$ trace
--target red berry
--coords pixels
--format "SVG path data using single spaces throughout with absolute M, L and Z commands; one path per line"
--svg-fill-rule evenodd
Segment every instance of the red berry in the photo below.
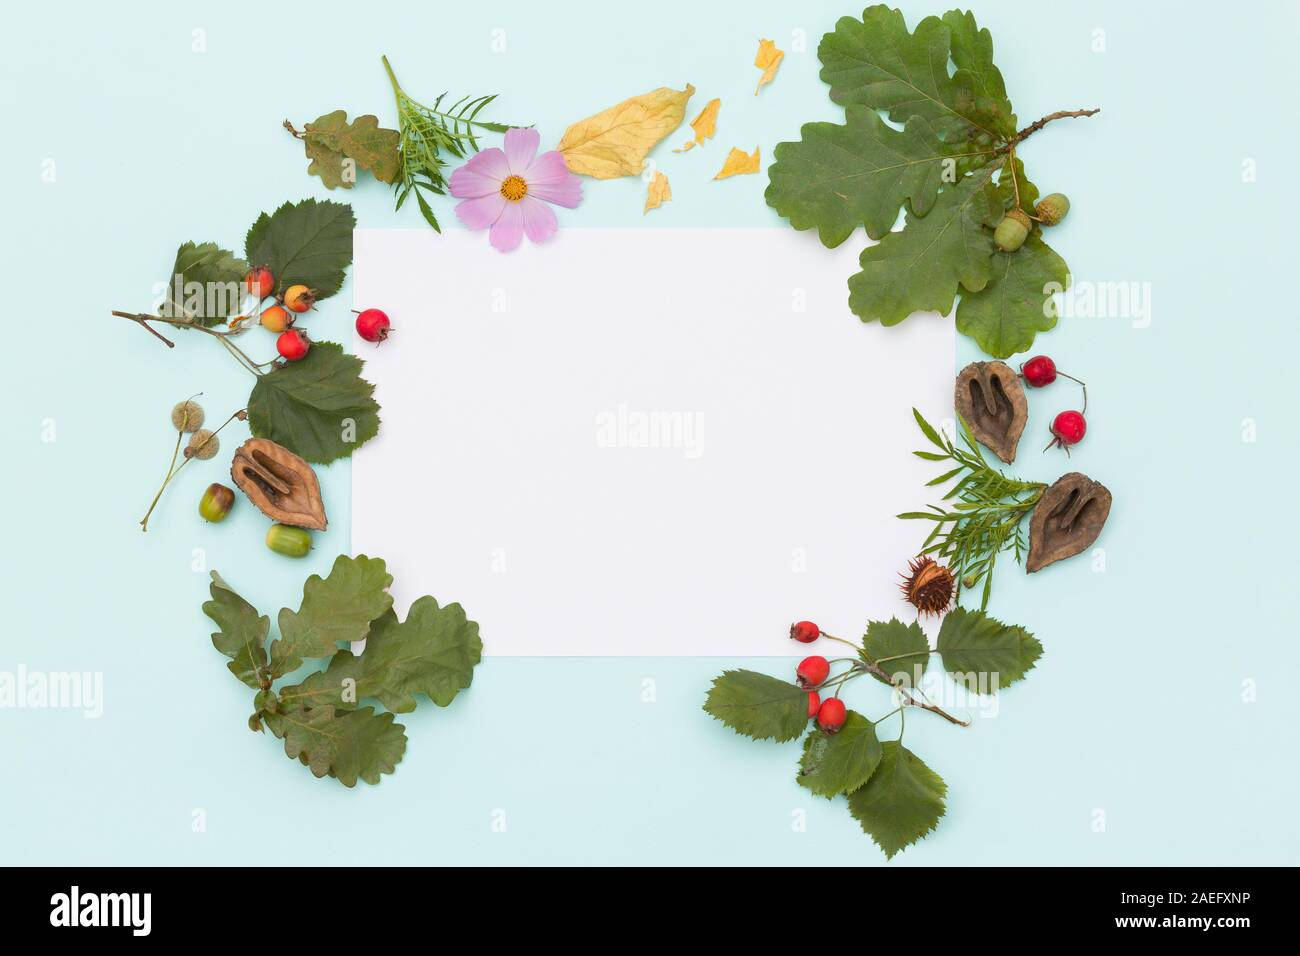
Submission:
M 315 291 L 302 284 L 291 285 L 283 294 L 283 303 L 286 308 L 296 313 L 303 313 L 312 308 L 316 299 Z
M 379 343 L 386 339 L 391 330 L 391 324 L 387 314 L 378 309 L 368 309 L 358 313 L 355 325 L 358 335 L 367 342 Z
M 838 698 L 832 698 L 823 702 L 818 710 L 817 719 L 819 725 L 826 733 L 835 733 L 842 727 L 846 720 L 847 712 L 844 703 Z
M 274 277 L 270 269 L 263 266 L 252 269 L 245 278 L 246 290 L 261 300 L 272 294 L 274 287 Z
M 802 621 L 791 625 L 790 632 L 790 637 L 795 640 L 801 643 L 810 643 L 818 639 L 821 633 L 817 625 L 809 621 Z
M 1054 444 L 1058 443 L 1067 448 L 1080 442 L 1086 434 L 1086 420 L 1081 412 L 1071 410 L 1059 413 L 1052 422 L 1051 432 L 1054 436 Z
M 1021 368 L 1022 375 L 1029 386 L 1039 388 L 1052 384 L 1057 379 L 1057 369 L 1053 360 L 1047 356 L 1036 356 L 1024 363 Z
M 276 343 L 279 354 L 288 361 L 295 362 L 300 360 L 306 356 L 310 347 L 308 338 L 305 334 L 291 327 L 279 336 Z
M 821 706 L 820 695 L 815 691 L 810 691 L 808 695 L 808 716 L 810 719 L 816 717 Z
M 829 674 L 830 666 L 826 658 L 814 655 L 806 658 L 800 662 L 796 670 L 797 680 L 801 687 L 815 687 L 824 682 Z

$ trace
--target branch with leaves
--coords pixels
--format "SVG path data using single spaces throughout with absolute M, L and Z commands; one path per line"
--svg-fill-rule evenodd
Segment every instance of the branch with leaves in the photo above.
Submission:
M 940 659 L 935 683 L 942 683 L 943 675 L 970 693 L 995 694 L 1024 677 L 1043 653 L 1041 643 L 1023 627 L 1005 625 L 981 612 L 956 607 L 945 616 L 933 650 L 918 623 L 905 624 L 897 620 L 868 623 L 861 645 L 821 632 L 820 636 L 852 647 L 855 656 L 830 662 L 818 657 L 824 673 L 828 664 L 848 664 L 847 668 L 814 684 L 793 683 L 751 670 L 728 670 L 714 680 L 703 709 L 742 736 L 783 742 L 805 737 L 795 782 L 815 794 L 829 799 L 844 795 L 853 817 L 889 858 L 934 830 L 944 813 L 947 787 L 940 776 L 903 745 L 908 710 L 926 711 L 963 728 L 970 723 L 933 702 L 920 686 L 930 681 L 932 659 Z M 847 685 L 865 675 L 894 691 L 894 707 L 875 720 L 845 708 L 838 726 L 809 725 L 829 691 L 837 701 Z M 881 742 L 880 727 L 897 716 L 897 737 Z

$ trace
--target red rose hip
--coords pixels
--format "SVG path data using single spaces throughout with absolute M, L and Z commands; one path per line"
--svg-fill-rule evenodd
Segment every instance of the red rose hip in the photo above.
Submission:
M 831 698 L 821 703 L 817 716 L 817 721 L 822 730 L 828 733 L 835 733 L 842 727 L 846 720 L 847 712 L 844 703 L 838 698 Z
M 795 640 L 801 643 L 810 643 L 818 639 L 821 633 L 817 625 L 809 621 L 802 621 L 791 625 L 790 632 L 790 637 Z
M 1053 360 L 1047 356 L 1035 356 L 1022 365 L 1021 372 L 1027 384 L 1032 387 L 1039 388 L 1052 384 L 1057 378 L 1057 369 Z
M 803 687 L 807 688 L 817 686 L 824 682 L 829 674 L 830 666 L 826 658 L 815 655 L 808 657 L 801 661 L 796 670 L 797 682 Z
M 820 695 L 815 691 L 810 691 L 808 695 L 808 718 L 816 718 L 821 705 Z
M 378 309 L 368 309 L 358 313 L 355 325 L 358 335 L 367 342 L 378 343 L 384 341 L 392 330 L 391 323 L 386 313 Z
M 1077 444 L 1084 438 L 1087 428 L 1086 421 L 1083 414 L 1078 411 L 1070 410 L 1059 413 L 1053 421 L 1050 430 L 1054 437 L 1053 441 L 1048 447 L 1058 444 L 1067 449 L 1071 446 Z
M 299 361 L 307 355 L 310 346 L 307 336 L 296 329 L 290 328 L 282 333 L 277 339 L 276 343 L 279 354 L 288 361 L 293 362 Z

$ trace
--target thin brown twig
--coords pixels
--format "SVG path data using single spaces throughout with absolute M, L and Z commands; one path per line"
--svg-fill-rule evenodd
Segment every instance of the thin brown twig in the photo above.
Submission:
M 1051 122 L 1066 118 L 1078 118 L 1089 117 L 1101 111 L 1099 108 L 1068 111 L 1057 111 L 1043 117 L 1020 130 L 1003 146 L 1003 151 L 1011 150 L 1019 143 Z

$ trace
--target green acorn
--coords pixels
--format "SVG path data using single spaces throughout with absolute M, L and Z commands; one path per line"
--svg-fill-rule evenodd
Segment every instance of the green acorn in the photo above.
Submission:
M 1013 252 L 1020 248 L 1028 236 L 1032 223 L 1028 215 L 1018 207 L 1010 208 L 997 226 L 994 233 L 994 239 L 996 247 L 1004 252 Z
M 1062 193 L 1053 193 L 1042 198 L 1035 206 L 1035 215 L 1044 226 L 1054 226 L 1063 220 L 1069 211 L 1070 205 L 1068 198 Z

